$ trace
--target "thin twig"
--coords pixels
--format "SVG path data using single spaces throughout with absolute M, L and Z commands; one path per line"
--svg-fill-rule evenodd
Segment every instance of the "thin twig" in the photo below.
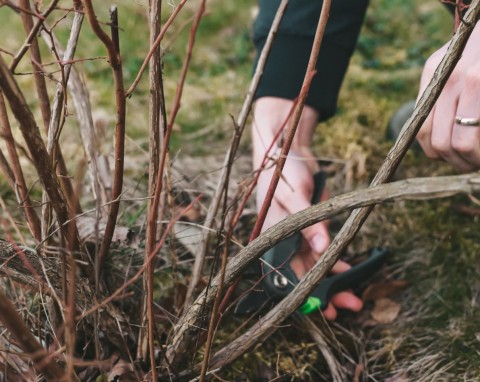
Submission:
M 11 164 L 11 170 L 14 177 L 13 179 L 15 184 L 13 188 L 17 197 L 19 204 L 22 208 L 24 214 L 25 214 L 28 226 L 32 235 L 37 241 L 41 241 L 41 223 L 31 201 L 18 154 L 16 149 L 15 142 L 11 129 L 4 99 L 3 93 L 0 89 L 0 133 L 5 141 Z
M 154 195 L 156 186 L 156 177 L 160 160 L 163 135 L 166 131 L 167 123 L 163 83 L 162 62 L 162 54 L 161 47 L 155 49 L 150 60 L 149 71 L 149 85 L 150 89 L 149 96 L 149 162 L 148 195 Z M 153 304 L 152 300 L 154 264 L 150 263 L 144 275 L 143 285 L 148 294 L 143 298 L 142 309 L 140 315 L 140 319 L 141 325 L 139 331 L 137 343 L 137 357 L 141 360 L 145 360 L 147 356 L 147 348 L 150 349 L 150 361 L 152 370 L 155 356 L 152 347 L 151 342 L 153 338 L 150 334 L 154 330 L 149 326 L 153 325 L 152 310 Z M 149 15 L 150 47 L 152 47 L 161 30 L 162 1 L 149 1 Z M 147 238 L 158 239 L 159 231 L 157 228 L 157 221 L 161 220 L 162 212 L 160 207 L 157 216 L 161 217 L 147 224 Z M 149 199 L 147 205 L 147 212 L 152 208 L 152 199 Z M 149 255 L 145 252 L 145 258 Z M 151 230 L 153 234 L 149 234 Z
M 328 343 L 325 333 L 317 326 L 313 320 L 308 317 L 301 314 L 295 314 L 294 316 L 296 321 L 300 323 L 301 327 L 305 329 L 309 333 L 310 337 L 314 340 L 323 356 L 330 370 L 330 375 L 332 378 L 332 382 L 343 382 L 347 380 L 344 369 L 331 350 L 331 344 Z
M 180 103 L 185 80 L 188 70 L 195 40 L 195 38 L 199 23 L 204 11 L 204 3 L 201 3 L 194 25 L 192 27 L 187 52 L 187 56 L 183 64 L 178 85 L 177 86 L 174 102 L 167 126 L 166 130 L 164 133 L 162 149 L 155 182 L 155 190 L 153 199 L 148 216 L 147 227 L 146 252 L 147 254 L 152 251 L 156 237 L 156 223 L 158 216 L 160 197 L 163 187 L 163 178 L 165 165 L 167 160 L 170 139 L 176 116 L 180 107 Z M 168 26 L 168 20 L 151 48 L 150 53 L 155 52 L 155 44 L 160 41 Z M 151 282 L 147 282 L 147 298 L 151 300 L 153 297 L 153 286 Z M 173 14 L 170 16 L 169 20 L 173 21 L 174 16 L 184 2 L 182 2 L 177 7 Z M 152 343 L 151 333 L 149 333 L 149 343 Z M 153 269 L 148 273 L 153 275 Z M 156 379 L 156 370 L 153 376 Z M 151 325 L 147 326 L 152 329 Z M 147 308 L 151 304 L 147 304 Z
M 202 272 L 210 235 L 210 231 L 214 223 L 214 218 L 217 213 L 222 194 L 227 187 L 226 182 L 228 168 L 227 167 L 231 157 L 235 157 L 239 143 L 238 141 L 242 136 L 258 85 L 263 74 L 263 70 L 281 21 L 288 5 L 288 0 L 282 0 L 276 14 L 268 35 L 263 49 L 260 55 L 256 69 L 246 96 L 240 113 L 236 123 L 239 132 L 234 134 L 223 164 L 223 169 L 214 194 L 210 203 L 205 220 L 205 224 L 206 228 L 201 237 L 192 272 L 192 277 L 188 287 L 185 302 L 186 308 L 190 305 L 193 299 L 193 293 L 201 277 Z
M 155 51 L 159 46 L 166 32 L 176 17 L 187 1 L 188 0 L 182 0 L 176 7 L 166 22 L 164 26 L 156 39 L 145 59 L 134 81 L 127 91 L 126 94 L 127 97 L 130 97 L 133 92 L 138 84 L 151 58 Z
M 84 15 L 76 11 L 66 49 L 63 55 L 63 60 L 61 60 L 53 41 L 51 41 L 51 50 L 56 57 L 61 69 L 61 82 L 57 84 L 51 113 L 47 131 L 47 149 L 53 165 L 55 166 L 56 159 L 59 155 L 60 146 L 59 143 L 60 134 L 65 122 L 65 115 L 64 111 L 67 107 L 66 94 L 66 89 L 72 65 L 72 64 L 63 65 L 62 61 L 73 59 Z M 49 234 L 51 208 L 48 202 L 48 197 L 44 194 L 42 201 L 43 221 L 44 225 L 42 239 L 48 238 Z M 72 209 L 79 213 L 81 209 L 79 201 L 75 194 L 71 188 L 71 183 L 67 180 L 68 186 L 67 193 L 70 195 L 69 202 Z M 53 40 L 51 31 L 48 36 Z
M 199 381 L 203 382 L 207 373 L 210 357 L 211 349 L 217 325 L 219 321 L 219 309 L 221 304 L 222 298 L 225 275 L 229 254 L 229 246 L 234 233 L 235 225 L 229 223 L 229 227 L 224 239 L 219 238 L 216 248 L 219 250 L 223 247 L 220 272 L 220 284 L 213 304 L 207 336 L 203 361 Z M 223 232 L 227 214 L 228 188 L 224 189 L 223 215 L 222 222 L 218 232 L 219 234 Z M 234 152 L 231 150 L 231 156 L 227 165 L 227 171 L 225 184 L 228 185 L 230 177 L 230 171 L 234 162 Z M 235 126 L 235 130 L 238 136 L 240 132 L 237 126 Z M 223 242 L 223 246 L 220 241 L 221 239 Z
M 12 111 L 19 124 L 22 133 L 31 155 L 34 158 L 33 163 L 36 169 L 40 179 L 48 195 L 56 214 L 60 228 L 64 237 L 69 240 L 68 232 L 78 232 L 74 221 L 69 221 L 70 214 L 68 205 L 50 160 L 38 127 L 22 93 L 2 57 L 0 55 L 0 85 L 10 105 Z M 74 248 L 79 249 L 80 247 L 76 238 Z M 74 236 L 78 237 L 78 233 Z
M 110 246 L 115 227 L 118 214 L 123 183 L 124 156 L 125 142 L 125 126 L 126 104 L 125 91 L 122 72 L 122 64 L 120 52 L 116 48 L 114 43 L 110 37 L 102 30 L 95 14 L 91 0 L 84 0 L 85 12 L 93 31 L 106 47 L 113 74 L 116 104 L 115 157 L 115 164 L 113 185 L 112 192 L 112 203 L 111 203 L 104 235 L 96 261 L 96 285 L 98 289 L 101 274 L 106 255 Z
M 23 57 L 29 48 L 32 42 L 36 37 L 40 29 L 43 25 L 43 23 L 51 12 L 54 10 L 59 0 L 52 0 L 48 8 L 42 14 L 38 19 L 34 26 L 32 27 L 28 36 L 26 40 L 20 49 L 14 57 L 10 65 L 10 70 L 14 73 L 16 68 Z
M 252 261 L 257 259 L 266 251 L 280 241 L 307 227 L 346 211 L 350 211 L 357 208 L 388 202 L 404 200 L 424 200 L 449 197 L 459 193 L 468 194 L 480 191 L 480 176 L 477 172 L 463 175 L 409 179 L 354 191 L 334 197 L 287 217 L 261 234 L 258 238 L 251 242 L 229 261 L 225 274 L 225 286 L 231 285 L 244 271 Z M 279 304 L 255 325 L 253 329 L 217 353 L 212 359 L 210 368 L 222 367 L 239 355 L 244 353 L 252 343 L 263 340 L 267 335 L 272 333 L 278 326 L 278 321 L 271 325 L 272 320 L 279 315 L 284 319 L 290 314 L 304 301 L 304 297 L 311 291 L 305 288 L 313 288 L 319 283 L 309 273 L 296 287 L 302 286 L 302 296 L 298 297 L 299 293 L 297 289 L 295 294 L 291 293 Z M 208 288 L 204 290 L 176 326 L 169 353 L 172 360 L 175 351 L 185 351 L 189 339 L 196 335 L 198 328 L 199 316 L 203 306 L 208 306 L 212 304 L 219 287 L 221 277 L 218 273 Z M 289 305 L 293 303 L 298 304 L 293 308 Z M 200 364 L 195 370 L 200 371 Z
M 316 31 L 312 49 L 302 87 L 296 103 L 294 105 L 294 109 L 289 128 L 287 130 L 282 147 L 281 152 L 276 164 L 275 170 L 273 175 L 264 200 L 251 235 L 249 240 L 252 240 L 258 236 L 261 231 L 273 198 L 291 147 L 303 110 L 308 94 L 310 86 L 316 71 L 316 65 L 329 15 L 331 3 L 331 0 L 324 0 L 322 7 L 320 16 Z

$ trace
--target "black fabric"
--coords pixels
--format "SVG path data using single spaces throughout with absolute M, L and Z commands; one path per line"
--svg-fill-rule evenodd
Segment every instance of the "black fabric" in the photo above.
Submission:
M 299 95 L 305 74 L 313 41 L 310 37 L 279 35 L 275 41 L 264 69 L 263 75 L 254 99 L 268 96 L 284 98 L 293 100 Z M 312 81 L 306 104 L 320 111 L 320 120 L 326 120 L 335 114 L 339 90 L 349 63 L 350 53 L 343 47 L 333 43 L 323 42 L 318 59 L 317 71 Z M 257 53 L 261 51 L 266 40 L 257 41 Z
M 452 15 L 454 15 L 456 7 L 455 4 L 448 2 L 443 2 L 442 0 L 443 5 L 449 10 Z M 464 0 L 463 3 L 465 5 L 469 5 L 471 4 L 471 0 Z M 463 17 L 468 9 L 464 9 L 462 12 Z
M 298 96 L 305 74 L 315 32 L 323 2 L 312 0 L 291 0 L 282 21 L 264 70 L 255 98 L 270 96 L 290 99 L 294 99 Z M 313 80 L 306 103 L 320 112 L 320 119 L 325 120 L 331 117 L 335 112 L 339 90 L 355 46 L 369 0 L 334 0 L 332 5 L 317 65 L 317 72 Z M 258 59 L 277 9 L 281 0 L 259 0 L 260 10 L 254 25 L 254 33 L 253 37 L 257 50 L 256 66 Z

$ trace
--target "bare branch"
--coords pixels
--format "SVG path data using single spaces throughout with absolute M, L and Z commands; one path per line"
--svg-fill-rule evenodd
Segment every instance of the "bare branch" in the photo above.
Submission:
M 228 166 L 231 157 L 235 157 L 239 145 L 239 141 L 243 133 L 252 105 L 254 96 L 258 87 L 263 71 L 276 34 L 288 4 L 288 0 L 283 0 L 280 4 L 269 32 L 266 42 L 262 51 L 253 77 L 236 124 L 238 131 L 234 134 L 223 164 L 223 169 L 217 184 L 217 187 L 210 203 L 205 220 L 205 224 L 206 228 L 203 232 L 199 244 L 192 272 L 192 278 L 187 291 L 185 306 L 189 306 L 193 299 L 193 293 L 201 277 L 209 239 L 214 222 L 223 192 L 227 186 L 226 182 L 227 178 Z
M 127 97 L 130 97 L 133 92 L 138 84 L 151 58 L 155 51 L 159 46 L 166 32 L 176 17 L 187 1 L 188 0 L 181 0 L 181 2 L 177 5 L 165 24 L 155 41 L 151 47 L 149 52 L 146 57 L 134 81 L 127 91 L 126 94 Z
M 1 56 L 0 57 L 0 85 L 20 126 L 20 129 L 30 152 L 35 161 L 33 161 L 40 179 L 56 213 L 57 218 L 63 235 L 67 242 L 70 238 L 68 232 L 75 232 L 75 239 L 73 247 L 79 250 L 79 244 L 77 240 L 78 235 L 76 226 L 74 221 L 69 221 L 70 215 L 69 208 L 56 175 L 53 168 L 39 130 L 34 118 L 16 82 Z
M 161 46 L 154 50 L 150 61 L 149 70 L 149 85 L 150 89 L 149 104 L 149 159 L 148 195 L 154 195 L 157 184 L 157 174 L 159 170 L 159 166 L 162 144 L 167 127 L 167 121 L 163 82 L 162 63 L 162 55 Z M 147 341 L 150 357 L 150 361 L 152 370 L 156 367 L 155 355 L 153 347 L 153 300 L 153 282 L 154 264 L 149 264 L 144 276 L 144 286 L 147 292 L 147 295 L 142 304 L 141 327 L 139 331 L 137 349 L 137 356 L 141 359 L 146 359 L 147 355 Z M 161 27 L 162 1 L 151 1 L 149 5 L 149 14 L 150 48 L 152 48 L 157 38 L 161 32 Z M 146 237 L 155 240 L 159 238 L 160 233 L 157 227 L 157 219 L 148 223 Z M 157 216 L 161 219 L 162 213 L 161 203 L 157 211 Z M 148 200 L 148 211 L 152 210 L 153 200 Z
M 43 25 L 44 21 L 48 16 L 55 8 L 59 0 L 52 0 L 49 6 L 43 14 L 39 18 L 35 24 L 31 29 L 29 35 L 17 54 L 14 57 L 10 66 L 10 71 L 14 72 L 19 63 L 29 48 L 31 43 L 36 37 L 40 29 Z
M 256 239 L 250 243 L 231 259 L 227 266 L 225 274 L 225 287 L 231 285 L 243 272 L 250 263 L 259 257 L 278 242 L 309 226 L 331 217 L 337 214 L 357 208 L 395 200 L 444 198 L 458 193 L 471 193 L 480 191 L 480 176 L 477 172 L 465 175 L 429 178 L 421 178 L 406 180 L 351 192 L 332 198 L 286 218 L 264 232 Z M 168 353 L 169 359 L 176 361 L 177 352 L 185 352 L 191 339 L 196 338 L 199 330 L 203 330 L 199 325 L 201 319 L 200 314 L 204 306 L 209 307 L 212 303 L 220 284 L 221 275 L 216 275 L 207 289 L 203 291 L 175 327 L 174 333 Z M 231 355 L 236 354 L 234 348 L 245 344 L 245 336 L 241 342 L 234 342 L 234 346 L 213 357 L 210 367 L 215 369 L 220 362 L 223 366 L 227 361 L 231 361 Z M 256 326 L 256 330 L 263 325 L 271 331 L 275 330 L 265 318 Z M 282 311 L 287 309 L 290 313 L 295 309 L 286 308 L 284 303 L 288 299 L 290 304 L 292 294 L 281 303 Z M 311 283 L 311 276 L 302 280 L 303 285 L 307 280 L 311 288 L 319 282 Z M 253 341 L 259 336 L 257 331 L 254 335 L 250 332 L 248 341 Z M 298 306 L 305 299 L 299 298 Z M 275 314 L 279 314 L 279 310 L 275 308 Z M 269 316 L 269 321 L 276 315 Z
M 15 141 L 11 129 L 4 99 L 3 93 L 0 89 L 0 132 L 6 143 L 8 153 L 12 167 L 11 169 L 13 177 L 14 185 L 11 187 L 18 196 L 17 199 L 25 215 L 30 231 L 35 239 L 39 242 L 41 241 L 41 225 L 39 217 L 33 207 L 33 204 L 30 198 L 23 172 L 15 145 Z M 8 175 L 6 179 L 11 179 Z M 5 171 L 9 172 L 6 168 Z
M 124 156 L 125 142 L 125 128 L 126 102 L 124 85 L 122 71 L 122 64 L 120 52 L 116 48 L 114 43 L 106 33 L 102 30 L 94 12 L 93 6 L 91 0 L 85 0 L 84 3 L 86 15 L 93 30 L 98 37 L 104 44 L 108 52 L 109 59 L 113 72 L 117 111 L 116 116 L 115 149 L 115 162 L 114 177 L 112 193 L 112 203 L 111 203 L 105 232 L 96 261 L 96 283 L 98 287 L 100 277 L 104 261 L 109 248 L 115 227 L 118 214 L 123 183 Z

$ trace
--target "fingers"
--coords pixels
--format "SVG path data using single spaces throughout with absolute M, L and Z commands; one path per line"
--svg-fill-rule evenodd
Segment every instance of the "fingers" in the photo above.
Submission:
M 326 222 L 322 221 L 306 228 L 302 230 L 302 234 L 309 244 L 312 249 L 315 260 L 318 260 L 328 247 L 330 243 L 330 236 L 328 230 L 328 225 Z M 311 206 L 312 184 L 303 188 L 298 188 L 291 191 L 289 195 L 284 195 L 287 193 L 283 193 L 282 198 L 279 198 L 282 206 L 290 215 L 303 210 Z M 328 192 L 324 189 L 319 200 L 328 200 Z
M 451 140 L 452 148 L 463 160 L 462 167 L 458 166 L 461 171 L 469 171 L 480 167 L 480 126 L 464 126 L 454 122 Z M 457 117 L 470 118 L 479 119 L 480 117 L 480 87 L 480 79 L 475 78 L 467 79 L 460 97 L 456 112 Z
M 337 317 L 337 312 L 332 303 L 329 303 L 327 309 L 326 308 L 323 312 L 324 317 L 328 320 L 330 321 L 334 321 Z
M 458 100 L 455 96 L 457 92 L 455 88 L 455 85 L 449 84 L 450 91 L 445 93 L 438 99 L 433 117 L 433 121 L 431 137 L 431 145 L 434 151 L 442 158 L 457 168 L 462 169 L 468 166 L 468 162 L 463 159 L 454 149 L 452 145 L 452 135 L 456 110 L 457 106 Z
M 346 292 L 341 292 L 333 296 L 327 308 L 323 312 L 324 317 L 328 320 L 332 321 L 336 319 L 337 315 L 337 308 L 350 310 L 355 312 L 359 312 L 363 307 L 363 303 L 361 299 L 360 299 L 351 292 L 345 291 Z
M 470 171 L 480 167 L 480 131 L 479 127 L 473 126 L 464 126 L 455 122 L 456 116 L 471 118 L 480 118 L 480 99 L 474 95 L 480 93 L 480 86 L 475 90 L 470 86 L 466 86 L 458 97 L 454 98 L 456 91 L 452 90 L 441 96 L 419 132 L 417 138 L 426 155 L 431 158 L 441 158 L 448 162 L 461 171 Z
M 480 126 L 466 126 L 456 122 L 456 117 L 474 119 L 480 119 L 480 54 L 477 48 L 480 37 L 480 28 L 476 28 L 474 32 L 475 36 L 467 45 L 462 56 L 430 114 L 424 123 L 417 136 L 419 142 L 427 156 L 433 158 L 440 158 L 445 160 L 461 171 L 470 171 L 480 168 Z M 441 58 L 445 54 L 446 45 L 431 57 L 426 63 L 421 82 L 421 93 L 427 86 Z
M 417 139 L 425 154 L 430 158 L 435 159 L 439 159 L 440 157 L 434 149 L 431 144 L 432 127 L 433 123 L 433 117 L 435 112 L 435 108 L 433 108 L 432 111 L 427 118 L 424 123 L 417 135 Z

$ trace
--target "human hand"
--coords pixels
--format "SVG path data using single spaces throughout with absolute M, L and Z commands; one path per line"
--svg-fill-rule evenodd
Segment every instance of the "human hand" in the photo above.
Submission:
M 303 149 L 301 153 L 291 152 L 288 157 L 273 199 L 263 229 L 270 227 L 287 216 L 310 207 L 314 188 L 313 173 L 319 171 L 315 160 L 309 149 Z M 321 222 L 302 230 L 303 241 L 300 249 L 295 255 L 290 264 L 294 272 L 299 279 L 313 266 L 330 244 L 330 239 L 326 222 Z M 327 309 L 323 312 L 325 317 L 330 320 L 334 320 L 337 315 L 337 307 L 357 311 L 361 310 L 363 305 L 361 300 L 348 290 L 337 294 L 332 298 Z M 263 204 L 275 167 L 262 171 L 259 180 L 257 194 L 257 205 Z M 332 273 L 340 273 L 349 269 L 351 265 L 339 260 L 332 269 Z M 324 189 L 321 200 L 326 200 L 329 196 Z
M 419 132 L 417 138 L 426 155 L 431 158 L 442 159 L 450 163 L 458 169 L 465 172 L 480 168 L 480 128 L 477 124 L 473 126 L 467 126 L 457 122 L 456 118 L 480 120 L 480 51 L 478 47 L 480 40 L 480 24 L 477 24 L 466 46 L 463 54 L 451 75 L 433 109 L 427 118 Z M 419 96 L 423 93 L 432 77 L 434 72 L 447 50 L 447 44 L 431 56 L 425 65 L 421 80 Z

